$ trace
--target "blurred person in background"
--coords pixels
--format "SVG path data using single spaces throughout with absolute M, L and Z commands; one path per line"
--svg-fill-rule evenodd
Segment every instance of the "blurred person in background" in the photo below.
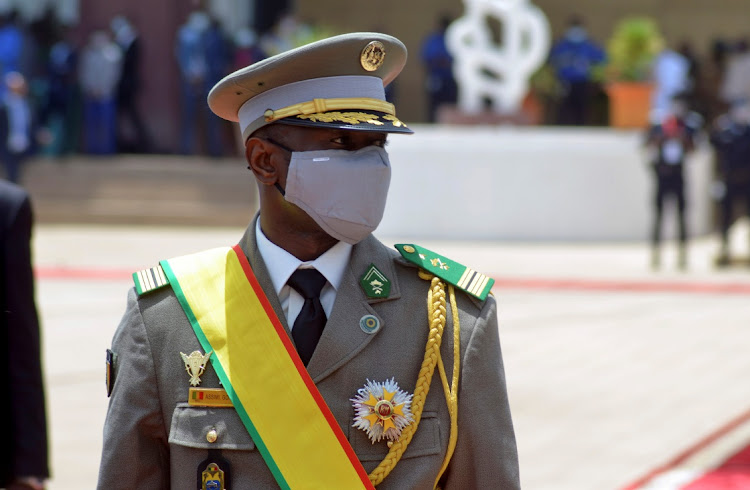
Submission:
M 7 181 L 15 183 L 19 181 L 21 166 L 26 159 L 30 156 L 35 148 L 35 130 L 34 117 L 29 99 L 28 85 L 23 75 L 17 72 L 10 72 L 3 76 L 3 84 L 4 88 L 0 108 L 0 157 L 5 167 Z
M 149 137 L 137 104 L 141 83 L 140 71 L 141 67 L 141 43 L 138 33 L 132 24 L 126 17 L 118 15 L 112 19 L 110 25 L 115 41 L 122 51 L 122 67 L 117 86 L 117 148 L 119 152 L 143 153 L 150 149 Z
M 48 95 L 41 116 L 42 123 L 50 133 L 51 141 L 46 153 L 52 156 L 58 157 L 76 151 L 78 147 L 78 139 L 80 127 L 78 103 L 79 99 L 77 79 L 77 54 L 76 49 L 72 42 L 68 39 L 66 29 L 62 26 L 58 32 L 57 40 L 51 47 L 47 61 Z
M 42 16 L 21 26 L 23 37 L 23 47 L 21 56 L 19 72 L 25 76 L 29 85 L 30 94 L 36 105 L 41 106 L 45 103 L 49 92 L 47 67 L 50 50 L 59 37 L 60 25 L 52 8 L 48 7 Z
M 238 30 L 234 37 L 234 51 L 232 65 L 234 71 L 244 67 L 265 59 L 267 56 L 259 45 L 256 32 L 252 29 L 246 27 Z
M 267 58 L 267 55 L 260 46 L 256 32 L 252 29 L 246 27 L 239 30 L 234 37 L 234 46 L 232 66 L 232 70 L 235 71 Z M 236 147 L 240 153 L 244 151 L 244 140 L 241 133 L 236 126 L 233 130 Z
M 685 213 L 686 207 L 684 176 L 684 165 L 686 156 L 694 149 L 696 135 L 702 124 L 702 119 L 698 114 L 689 111 L 684 97 L 678 95 L 673 98 L 669 108 L 665 113 L 655 113 L 654 123 L 648 128 L 645 145 L 653 152 L 651 163 L 655 178 L 656 186 L 654 205 L 654 220 L 652 234 L 652 256 L 651 265 L 655 269 L 661 266 L 661 232 L 664 207 L 667 200 L 674 200 L 676 205 L 679 232 L 678 267 L 684 270 L 687 266 L 687 230 Z
M 311 29 L 310 26 L 298 21 L 294 14 L 290 12 L 283 12 L 274 25 L 272 29 L 263 34 L 261 41 L 261 46 L 264 52 L 271 56 L 290 50 L 299 44 L 299 40 L 309 35 Z
M 16 21 L 16 16 L 10 0 L 0 0 L 0 79 L 7 73 L 20 71 L 21 62 L 21 58 L 23 50 L 24 38 L 22 31 Z M 0 89 L 1 96 L 5 88 L 3 85 Z
M 120 48 L 113 42 L 106 31 L 100 30 L 92 33 L 89 41 L 82 51 L 79 69 L 79 79 L 84 102 L 84 149 L 86 153 L 102 155 L 114 154 L 117 150 L 116 141 L 116 127 L 117 109 L 116 92 L 122 68 L 122 56 Z
M 747 39 L 741 39 L 735 44 L 728 57 L 719 92 L 720 99 L 728 106 L 750 99 L 750 46 Z
M 718 118 L 710 135 L 710 140 L 716 152 L 717 166 L 717 181 L 714 186 L 714 197 L 721 202 L 720 232 L 721 240 L 720 251 L 715 263 L 720 266 L 728 266 L 731 262 L 729 240 L 729 230 L 735 219 L 735 208 L 738 201 L 744 201 L 745 207 L 745 215 L 750 215 L 750 101 L 743 101 L 737 103 L 725 114 Z
M 654 115 L 655 119 L 659 120 L 670 113 L 674 107 L 675 97 L 679 94 L 683 104 L 687 103 L 687 92 L 690 88 L 690 64 L 688 59 L 673 49 L 666 46 L 656 57 L 653 63 L 652 72 L 654 87 L 651 102 L 651 111 Z
M 446 45 L 445 34 L 452 21 L 448 15 L 440 17 L 437 29 L 426 38 L 422 44 L 421 56 L 426 72 L 425 84 L 428 96 L 428 116 L 430 122 L 436 122 L 437 109 L 444 104 L 455 104 L 457 99 L 457 85 L 453 73 L 453 59 Z
M 5 424 L 4 444 L 4 455 L 0 460 L 0 488 L 11 490 L 40 490 L 44 488 L 44 481 L 49 477 L 47 428 L 41 358 L 40 331 L 34 296 L 34 285 L 31 256 L 32 210 L 28 194 L 21 187 L 0 180 L 0 332 L 2 345 L 0 380 L 2 392 L 5 398 L 0 411 L 0 419 Z
M 594 85 L 594 69 L 606 61 L 606 54 L 600 46 L 590 39 L 582 18 L 573 15 L 568 22 L 568 28 L 563 37 L 553 45 L 549 58 L 549 62 L 554 70 L 563 90 L 563 96 L 559 106 L 557 123 L 563 125 L 585 125 L 588 121 L 591 104 L 595 94 Z
M 197 137 L 196 126 L 205 127 L 209 116 L 204 94 L 208 78 L 209 63 L 205 40 L 206 34 L 211 26 L 211 20 L 207 13 L 198 10 L 191 13 L 186 21 L 179 29 L 177 33 L 175 52 L 180 78 L 181 102 L 182 113 L 181 124 L 181 152 L 186 155 L 196 154 L 197 149 L 196 143 Z
M 719 96 L 724 103 L 729 107 L 750 99 L 750 45 L 747 39 L 740 39 L 734 46 L 729 55 L 719 91 Z
M 206 57 L 206 75 L 202 89 L 201 100 L 205 101 L 211 88 L 216 83 L 224 77 L 231 67 L 231 51 L 229 41 L 225 36 L 217 19 L 211 18 L 210 24 L 204 35 L 204 41 Z M 204 101 L 202 104 L 205 115 L 208 154 L 212 157 L 220 157 L 223 153 L 223 131 L 228 125 L 222 120 L 211 115 L 207 105 Z
M 727 111 L 728 107 L 721 97 L 721 87 L 723 83 L 730 52 L 730 45 L 724 38 L 716 38 L 711 41 L 709 60 L 702 71 L 704 91 L 702 95 L 705 99 L 707 109 L 705 115 L 707 120 L 714 121 L 721 115 Z
M 678 44 L 677 52 L 686 60 L 688 69 L 686 77 L 687 79 L 686 87 L 683 93 L 688 106 L 695 109 L 700 113 L 705 116 L 704 110 L 698 110 L 702 103 L 699 96 L 701 91 L 701 85 L 703 80 L 702 71 L 702 65 L 696 52 L 691 42 L 684 40 Z

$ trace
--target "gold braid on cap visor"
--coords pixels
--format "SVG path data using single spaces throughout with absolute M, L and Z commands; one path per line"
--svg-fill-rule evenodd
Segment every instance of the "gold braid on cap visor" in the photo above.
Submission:
M 315 99 L 276 110 L 269 109 L 264 112 L 265 121 L 270 123 L 285 118 L 300 115 L 306 115 L 333 111 L 358 109 L 361 110 L 372 110 L 381 112 L 395 116 L 395 106 L 391 103 L 382 100 L 370 98 L 335 98 L 331 99 Z

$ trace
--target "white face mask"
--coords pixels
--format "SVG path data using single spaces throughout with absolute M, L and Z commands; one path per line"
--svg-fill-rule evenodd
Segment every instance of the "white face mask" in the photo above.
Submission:
M 338 150 L 328 150 L 292 152 L 286 184 L 285 199 L 303 209 L 326 233 L 339 240 L 352 244 L 359 242 L 376 229 L 383 217 L 391 175 L 391 170 L 387 152 L 381 147 L 372 145 L 356 151 Z

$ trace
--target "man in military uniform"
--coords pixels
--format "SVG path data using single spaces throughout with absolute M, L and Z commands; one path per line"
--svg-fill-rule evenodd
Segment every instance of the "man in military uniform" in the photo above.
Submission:
M 384 146 L 389 133 L 412 133 L 384 98 L 384 87 L 395 78 L 406 62 L 406 48 L 395 37 L 374 33 L 355 33 L 327 39 L 275 56 L 229 75 L 213 88 L 208 103 L 217 115 L 239 123 L 246 141 L 246 159 L 259 187 L 260 211 L 236 246 L 163 261 L 156 267 L 135 273 L 126 311 L 107 356 L 109 402 L 98 488 L 400 488 L 519 488 L 518 463 L 499 343 L 495 299 L 488 295 L 493 279 L 415 244 L 401 244 L 390 250 L 370 234 L 382 219 L 391 169 Z

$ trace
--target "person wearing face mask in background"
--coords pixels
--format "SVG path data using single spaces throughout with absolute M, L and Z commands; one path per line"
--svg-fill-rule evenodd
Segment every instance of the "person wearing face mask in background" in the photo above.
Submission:
M 732 264 L 729 242 L 729 230 L 736 217 L 735 209 L 737 201 L 744 201 L 744 215 L 750 215 L 750 101 L 740 100 L 734 103 L 728 112 L 717 119 L 710 135 L 710 140 L 716 152 L 717 166 L 717 179 L 713 188 L 714 197 L 720 201 L 720 232 L 721 240 L 720 251 L 715 264 L 722 267 Z
M 567 30 L 563 38 L 556 42 L 550 52 L 549 61 L 563 89 L 563 95 L 559 106 L 557 123 L 563 125 L 586 125 L 589 119 L 591 103 L 595 94 L 594 75 L 595 68 L 606 61 L 606 55 L 603 49 L 590 39 L 582 19 L 574 15 L 569 21 Z
M 224 77 L 209 93 L 209 104 L 215 115 L 240 124 L 248 167 L 259 188 L 260 210 L 237 245 L 161 261 L 157 266 L 135 273 L 126 311 L 107 354 L 109 402 L 98 488 L 374 488 L 519 488 L 518 462 L 498 335 L 495 298 L 488 294 L 493 282 L 489 277 L 415 244 L 382 245 L 372 234 L 382 218 L 391 176 L 386 140 L 389 136 L 412 133 L 385 99 L 384 87 L 396 77 L 406 63 L 406 49 L 398 39 L 379 33 L 354 33 L 330 38 L 274 56 Z
M 192 155 L 198 153 L 201 134 L 197 128 L 207 125 L 209 114 L 204 102 L 205 88 L 209 78 L 209 64 L 206 39 L 208 33 L 211 28 L 211 18 L 207 13 L 201 10 L 196 10 L 191 13 L 186 21 L 178 30 L 175 41 L 175 57 L 179 68 L 181 117 L 180 138 L 180 152 L 185 155 Z

